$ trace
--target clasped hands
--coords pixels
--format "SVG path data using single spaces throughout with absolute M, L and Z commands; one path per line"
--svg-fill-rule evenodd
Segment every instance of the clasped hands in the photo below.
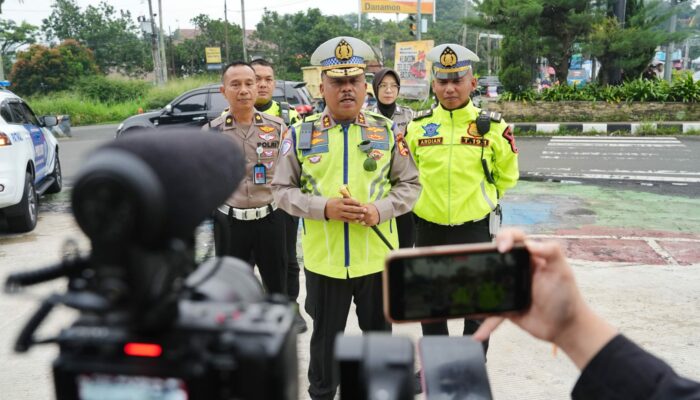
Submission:
M 327 219 L 343 221 L 349 223 L 359 223 L 368 226 L 373 226 L 379 224 L 379 212 L 375 205 L 371 203 L 363 204 L 352 198 L 330 198 L 326 203 L 324 213 Z

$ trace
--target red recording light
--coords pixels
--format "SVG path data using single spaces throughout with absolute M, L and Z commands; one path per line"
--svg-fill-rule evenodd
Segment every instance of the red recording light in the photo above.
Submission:
M 127 343 L 124 347 L 124 351 L 126 355 L 140 357 L 158 357 L 162 354 L 162 350 L 161 346 L 156 344 L 142 343 Z

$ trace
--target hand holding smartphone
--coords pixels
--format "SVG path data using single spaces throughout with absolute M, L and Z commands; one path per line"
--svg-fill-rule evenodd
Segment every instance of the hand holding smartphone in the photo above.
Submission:
M 530 254 L 523 245 L 517 245 L 505 253 L 499 253 L 494 243 L 451 245 L 398 250 L 389 254 L 383 274 L 385 316 L 393 323 L 438 321 L 452 318 L 477 317 L 515 311 L 524 311 L 529 307 L 531 299 L 531 277 Z

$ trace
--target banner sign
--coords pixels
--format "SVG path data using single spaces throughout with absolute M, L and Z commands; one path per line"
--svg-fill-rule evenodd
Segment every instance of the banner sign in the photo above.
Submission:
M 425 40 L 423 41 L 397 42 L 395 46 L 395 69 L 399 74 L 401 81 L 401 88 L 400 95 L 402 98 L 423 100 L 427 98 L 429 94 L 430 84 L 430 76 L 431 64 L 425 57 L 427 53 L 434 45 L 434 40 Z
M 221 55 L 221 49 L 218 47 L 207 47 L 205 49 L 206 63 L 209 64 L 219 64 L 222 62 Z
M 392 13 L 413 14 L 417 13 L 417 1 L 395 0 L 361 0 L 361 13 Z M 421 0 L 421 14 L 433 14 L 434 10 L 434 0 Z

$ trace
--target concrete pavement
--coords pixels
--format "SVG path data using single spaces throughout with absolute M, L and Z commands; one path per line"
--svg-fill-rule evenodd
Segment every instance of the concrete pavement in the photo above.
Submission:
M 585 185 L 570 185 L 541 182 L 520 182 L 504 199 L 505 225 L 519 226 L 537 236 L 561 240 L 566 247 L 584 295 L 597 311 L 628 336 L 672 365 L 681 374 L 700 380 L 700 272 L 700 200 Z M 505 324 L 492 337 L 487 366 L 495 399 L 567 399 L 579 373 L 563 353 L 553 354 L 552 346 L 532 338 L 510 324 Z M 0 372 L 0 399 L 43 399 L 52 397 L 50 364 L 56 353 L 53 346 L 36 347 L 24 355 L 16 355 L 10 350 L 18 331 L 37 307 L 40 296 L 65 288 L 61 281 L 31 289 L 31 295 L 0 297 Z M 67 193 L 54 201 L 42 203 L 37 229 L 28 235 L 0 236 L 0 281 L 10 272 L 37 267 L 57 261 L 64 238 L 75 237 L 86 252 L 88 244 L 65 210 Z M 298 337 L 300 398 L 306 398 L 309 331 Z M 51 316 L 42 332 L 51 333 L 68 324 L 73 314 L 63 309 Z M 405 324 L 394 328 L 394 334 L 420 338 L 419 324 Z M 347 334 L 360 334 L 355 315 L 348 319 Z M 454 334 L 461 329 L 460 321 L 451 321 L 449 327 Z M 305 297 L 303 281 L 301 298 Z

